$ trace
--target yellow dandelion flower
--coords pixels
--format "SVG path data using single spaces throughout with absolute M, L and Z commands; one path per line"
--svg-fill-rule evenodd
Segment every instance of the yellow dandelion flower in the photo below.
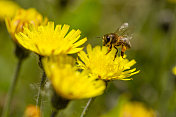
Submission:
M 4 20 L 6 16 L 7 17 L 13 17 L 18 9 L 20 8 L 15 2 L 8 0 L 2 0 L 4 1 L 0 0 L 0 20 Z
M 14 41 L 17 42 L 18 42 L 15 37 L 15 33 L 22 32 L 23 32 L 23 28 L 24 26 L 29 27 L 27 26 L 32 25 L 36 27 L 40 25 L 46 24 L 48 20 L 47 18 L 42 18 L 44 17 L 33 8 L 31 8 L 26 10 L 24 9 L 20 9 L 16 12 L 15 16 L 11 18 L 12 17 L 7 17 L 6 20 L 6 24 L 8 31 L 11 35 Z
M 23 33 L 21 32 L 15 36 L 20 44 L 21 45 L 25 48 L 38 54 L 42 56 L 48 56 L 52 54 L 54 55 L 61 54 L 72 54 L 80 51 L 84 48 L 82 47 L 78 47 L 87 41 L 87 38 L 85 38 L 81 40 L 77 41 L 80 37 L 81 31 L 79 30 L 72 30 L 67 34 L 68 31 L 70 26 L 69 25 L 65 25 L 61 26 L 62 25 L 56 25 L 58 26 L 54 27 L 54 22 L 47 22 L 49 23 L 45 26 L 40 26 L 36 28 L 35 27 L 31 27 L 30 29 L 25 27 Z
M 156 117 L 156 113 L 153 109 L 149 108 L 146 107 L 143 103 L 134 101 L 135 102 L 133 102 L 126 100 L 122 99 L 124 100 L 120 99 L 122 100 L 119 100 L 116 106 L 111 110 L 107 113 L 101 116 L 102 117 Z
M 156 116 L 155 112 L 151 109 L 147 108 L 142 104 L 144 103 L 136 102 L 128 102 L 123 105 L 122 106 L 120 110 L 120 114 L 119 117 L 156 117 Z
M 49 78 L 57 94 L 62 97 L 62 98 L 71 100 L 72 99 L 78 99 L 94 97 L 102 94 L 105 88 L 105 84 L 104 82 L 100 80 L 96 80 L 96 78 L 94 77 L 88 76 L 88 73 L 85 71 L 80 72 L 74 67 L 69 63 L 73 63 L 73 60 L 71 59 L 67 56 L 57 56 L 56 60 L 51 57 L 49 58 L 43 58 L 42 60 L 47 77 Z
M 136 71 L 136 68 L 130 69 L 136 62 L 137 61 L 133 60 L 129 61 L 128 59 L 124 58 L 124 60 L 121 56 L 117 56 L 115 60 L 113 61 L 115 53 L 115 51 L 113 50 L 109 53 L 106 56 L 107 50 L 107 48 L 103 46 L 102 49 L 100 46 L 96 46 L 96 47 L 92 49 L 91 45 L 88 45 L 87 48 L 87 54 L 83 51 L 81 51 L 78 55 L 80 59 L 80 60 L 76 61 L 78 62 L 78 66 L 82 69 L 86 69 L 90 70 L 91 74 L 96 76 L 100 79 L 105 80 L 129 80 L 132 78 L 127 78 L 133 75 L 138 73 L 140 71 Z
M 172 72 L 175 76 L 176 74 L 176 67 L 175 65 L 172 69 Z
M 40 109 L 37 107 L 33 105 L 29 105 L 29 107 L 28 105 L 26 109 L 23 117 L 41 117 L 40 114 Z

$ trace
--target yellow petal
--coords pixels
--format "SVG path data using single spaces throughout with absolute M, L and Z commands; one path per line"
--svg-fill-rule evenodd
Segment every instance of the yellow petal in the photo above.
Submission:
M 75 43 L 74 42 L 74 47 L 77 47 L 83 44 L 87 41 L 87 38 L 84 38 L 79 41 Z
M 75 48 L 71 49 L 68 53 L 69 54 L 71 54 L 79 52 L 84 48 Z

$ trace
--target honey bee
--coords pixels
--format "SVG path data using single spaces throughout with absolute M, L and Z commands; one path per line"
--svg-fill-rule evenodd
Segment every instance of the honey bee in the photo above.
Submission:
M 118 53 L 118 48 L 121 48 L 121 55 L 123 59 L 124 53 L 127 49 L 131 48 L 130 39 L 133 37 L 126 35 L 128 34 L 125 34 L 126 31 L 128 27 L 128 23 L 125 23 L 121 25 L 120 28 L 119 27 L 115 33 L 113 33 L 105 34 L 103 37 L 103 46 L 109 47 L 108 48 L 108 52 L 105 54 L 107 54 L 111 51 L 113 47 L 117 50 L 115 54 L 114 61 Z

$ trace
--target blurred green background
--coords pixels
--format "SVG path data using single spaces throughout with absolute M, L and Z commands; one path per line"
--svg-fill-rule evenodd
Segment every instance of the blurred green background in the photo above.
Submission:
M 56 24 L 67 24 L 71 25 L 71 28 L 80 29 L 82 32 L 82 37 L 88 37 L 88 41 L 85 45 L 89 43 L 93 45 L 102 45 L 102 39 L 96 37 L 102 36 L 107 33 L 114 32 L 122 23 L 127 22 L 129 23 L 129 30 L 133 35 L 133 39 L 131 40 L 132 48 L 126 52 L 128 60 L 135 59 L 137 62 L 135 67 L 142 72 L 133 76 L 133 81 L 115 81 L 111 82 L 104 94 L 96 98 L 87 113 L 86 117 L 99 117 L 108 112 L 118 103 L 118 100 L 121 95 L 125 94 L 129 95 L 130 99 L 136 101 L 141 101 L 147 106 L 154 109 L 159 117 L 176 117 L 176 77 L 172 73 L 172 69 L 176 64 L 176 0 L 13 0 L 23 8 L 36 8 L 42 15 L 47 17 Z M 38 59 L 35 54 L 31 54 L 29 58 L 26 59 L 22 66 L 14 97 L 11 108 L 13 117 L 20 117 L 22 116 L 27 105 L 31 104 L 35 104 L 37 93 L 37 88 L 39 85 L 41 75 L 41 71 L 37 63 Z M 6 29 L 5 23 L 1 20 L 0 25 L 0 115 L 3 104 L 14 73 L 15 67 L 17 60 L 13 53 L 14 49 L 14 44 Z M 71 102 L 66 109 L 61 111 L 58 115 L 58 117 L 79 117 L 87 101 L 86 99 L 84 100 L 76 100 Z M 50 115 L 51 111 L 50 99 L 48 98 L 46 93 L 43 104 L 44 104 L 44 116 L 47 117 Z

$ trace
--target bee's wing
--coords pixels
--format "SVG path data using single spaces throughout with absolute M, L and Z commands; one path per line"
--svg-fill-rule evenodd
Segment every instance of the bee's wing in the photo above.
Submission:
M 121 35 L 122 34 L 128 29 L 128 23 L 124 23 L 114 32 Z
M 121 41 L 125 42 L 127 47 L 130 48 L 131 48 L 131 45 L 130 40 L 133 38 L 129 36 L 122 38 Z

